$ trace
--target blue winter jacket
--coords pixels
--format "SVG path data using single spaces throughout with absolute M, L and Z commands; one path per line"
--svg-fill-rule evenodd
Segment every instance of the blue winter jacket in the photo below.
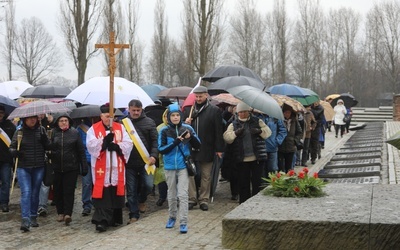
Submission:
M 263 117 L 258 117 L 263 120 L 270 129 L 272 133 L 271 136 L 266 139 L 266 148 L 268 153 L 277 152 L 279 147 L 287 136 L 287 131 L 285 126 L 282 120 L 279 120 L 275 118 L 267 116 L 261 116 Z
M 178 105 L 174 104 L 168 105 L 168 113 L 167 115 L 168 125 L 164 127 L 159 131 L 158 142 L 158 149 L 160 154 L 163 154 L 164 168 L 166 170 L 175 170 L 182 169 L 186 168 L 185 161 L 186 156 L 190 155 L 190 148 L 200 148 L 200 140 L 191 126 L 182 123 L 183 117 Z M 173 112 L 179 112 L 181 116 L 181 121 L 176 125 L 171 123 L 170 117 Z M 181 142 L 177 137 L 182 134 L 187 129 L 191 135 L 189 139 L 186 139 Z M 182 151 L 185 156 L 182 155 Z

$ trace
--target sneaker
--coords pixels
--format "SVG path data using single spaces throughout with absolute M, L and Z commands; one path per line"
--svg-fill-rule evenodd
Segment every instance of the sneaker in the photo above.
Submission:
M 39 207 L 38 211 L 38 215 L 44 217 L 46 217 L 48 212 L 46 211 L 48 210 L 43 207 Z
M 84 208 L 82 212 L 82 216 L 86 216 L 90 215 L 91 211 L 92 210 L 88 208 Z
M 4 212 L 9 212 L 9 208 L 8 204 L 4 204 L 2 205 L 1 206 L 2 212 L 3 212 L 6 213 Z
M 127 224 L 127 225 L 132 224 L 138 221 L 138 219 L 136 218 L 130 218 L 130 219 Z
M 180 233 L 185 234 L 188 232 L 188 228 L 186 224 L 181 224 L 180 227 Z
M 139 203 L 138 207 L 140 212 L 143 213 L 147 212 L 146 211 L 147 206 L 146 205 L 145 203 Z
M 166 228 L 173 228 L 175 224 L 176 220 L 176 218 L 169 218 L 166 225 Z
M 208 205 L 204 203 L 200 205 L 200 209 L 203 211 L 208 211 Z
M 70 226 L 69 225 L 72 220 L 71 216 L 69 215 L 65 215 L 64 220 L 66 226 Z
M 162 206 L 163 204 L 166 200 L 164 199 L 158 199 L 158 201 L 156 203 L 157 206 Z

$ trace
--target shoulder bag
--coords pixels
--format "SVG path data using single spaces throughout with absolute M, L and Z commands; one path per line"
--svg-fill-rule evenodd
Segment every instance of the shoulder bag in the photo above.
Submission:
M 183 157 L 184 157 L 185 163 L 188 173 L 189 176 L 195 176 L 196 174 L 196 167 L 194 162 L 191 156 L 192 155 L 185 156 L 182 150 L 179 145 L 177 146 Z

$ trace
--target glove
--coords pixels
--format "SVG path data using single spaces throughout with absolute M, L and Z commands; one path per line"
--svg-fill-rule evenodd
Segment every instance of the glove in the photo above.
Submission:
M 106 150 L 111 142 L 113 141 L 114 137 L 114 133 L 110 133 L 104 137 L 101 151 L 102 151 Z
M 256 135 L 258 135 L 262 133 L 262 130 L 259 128 L 251 128 L 250 130 L 251 134 Z
M 20 158 L 18 159 L 24 158 L 25 154 L 25 152 L 23 151 L 16 151 L 16 157 Z
M 236 132 L 234 132 L 237 137 L 242 135 L 244 132 L 244 128 L 240 128 L 236 130 L 234 131 Z
M 178 138 L 176 138 L 173 143 L 175 145 L 177 145 L 182 141 Z
M 85 163 L 83 166 L 82 164 L 81 171 L 81 176 L 86 176 L 88 173 L 88 167 Z
M 110 151 L 114 151 L 120 156 L 122 155 L 122 151 L 119 145 L 112 142 L 111 142 L 108 147 L 109 152 Z

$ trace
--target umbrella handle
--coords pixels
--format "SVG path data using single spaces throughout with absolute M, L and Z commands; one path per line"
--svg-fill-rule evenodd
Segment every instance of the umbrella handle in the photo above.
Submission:
M 190 111 L 189 116 L 188 118 L 191 119 L 194 107 L 194 103 L 191 107 Z
M 10 193 L 10 197 L 12 195 L 14 188 L 15 181 L 16 177 L 17 168 L 18 166 L 18 162 L 19 158 L 17 157 L 15 161 L 15 165 L 14 170 L 15 168 L 13 175 L 12 184 Z M 22 132 L 21 130 L 17 132 L 17 151 L 21 150 L 20 149 L 20 145 L 22 140 Z

